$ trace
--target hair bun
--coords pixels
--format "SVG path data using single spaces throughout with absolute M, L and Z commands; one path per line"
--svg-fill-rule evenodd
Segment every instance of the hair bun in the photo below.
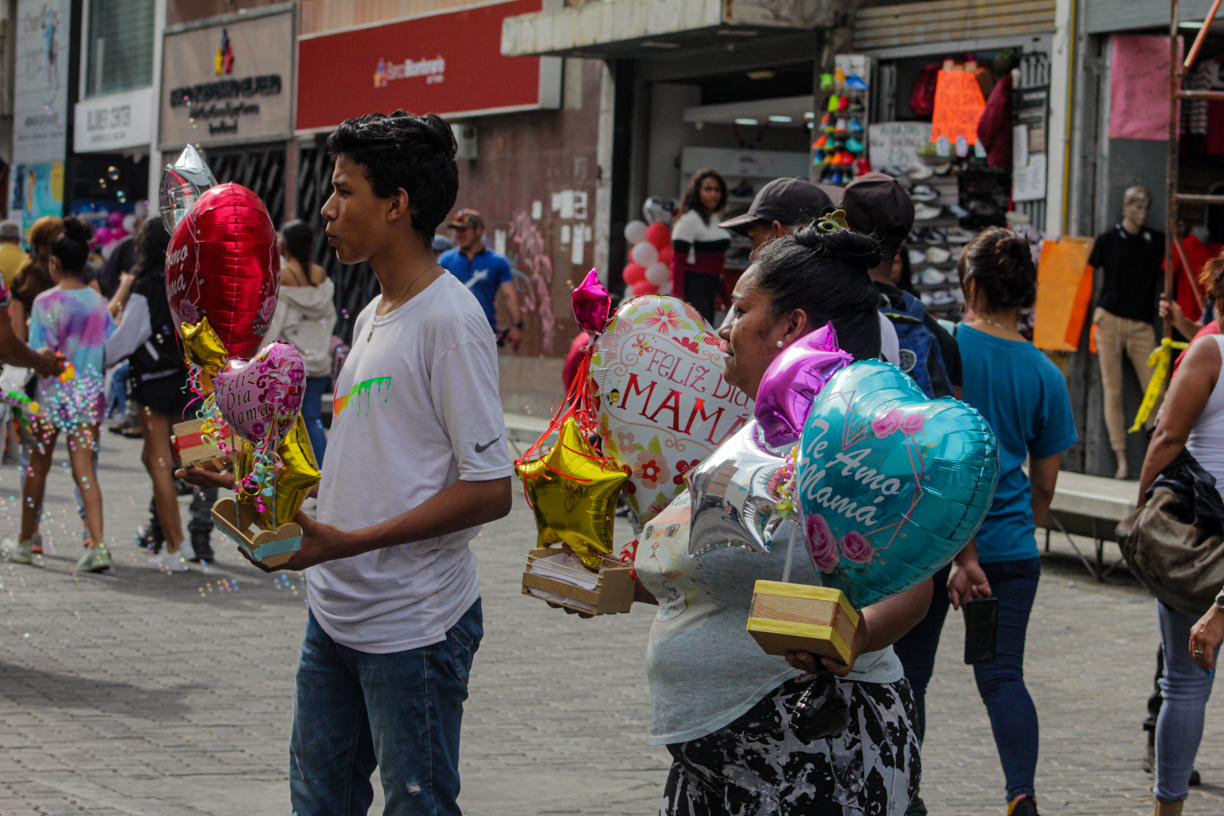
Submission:
M 87 243 L 92 240 L 94 233 L 93 228 L 86 222 L 75 217 L 68 217 L 63 219 L 63 235 L 71 240 L 79 241 Z
M 796 242 L 814 252 L 859 268 L 866 272 L 878 265 L 882 259 L 881 245 L 873 238 L 844 229 L 833 231 L 823 231 L 815 220 L 799 225 L 792 234 Z

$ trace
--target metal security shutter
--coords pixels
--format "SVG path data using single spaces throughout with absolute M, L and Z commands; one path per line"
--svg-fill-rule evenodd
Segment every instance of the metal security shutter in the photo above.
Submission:
M 953 42 L 1048 33 L 1054 29 L 1056 0 L 934 0 L 925 2 L 860 9 L 856 15 L 854 29 L 854 47 L 856 51 L 869 51 L 932 43 Z
M 1133 30 L 1154 27 L 1163 27 L 1167 33 L 1170 17 L 1170 0 L 1089 0 L 1084 9 L 1084 25 L 1086 33 L 1098 33 Z M 1203 21 L 1211 4 L 1211 0 L 1180 0 L 1178 8 L 1180 21 Z

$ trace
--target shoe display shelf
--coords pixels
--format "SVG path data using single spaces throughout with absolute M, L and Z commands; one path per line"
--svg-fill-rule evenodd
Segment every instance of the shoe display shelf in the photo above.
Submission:
M 964 244 L 950 239 L 948 234 L 958 235 L 960 220 L 950 206 L 959 206 L 959 185 L 957 177 L 949 173 L 944 175 L 935 174 L 917 179 L 902 179 L 909 187 L 911 195 L 915 200 L 916 218 L 904 250 L 911 253 L 910 262 L 913 288 L 931 314 L 940 318 L 958 320 L 963 312 L 963 299 L 957 271 L 957 260 Z M 920 261 L 915 253 L 919 252 L 924 256 Z

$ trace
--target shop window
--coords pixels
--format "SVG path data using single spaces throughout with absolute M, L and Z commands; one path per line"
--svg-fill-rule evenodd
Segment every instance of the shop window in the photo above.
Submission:
M 89 0 L 86 78 L 85 97 L 91 97 L 119 93 L 149 87 L 152 83 L 154 40 L 154 0 Z

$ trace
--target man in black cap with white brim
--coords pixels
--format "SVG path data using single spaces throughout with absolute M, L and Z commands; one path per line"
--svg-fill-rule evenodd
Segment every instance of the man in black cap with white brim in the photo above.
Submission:
M 808 181 L 796 178 L 780 178 L 767 183 L 757 194 L 747 212 L 720 224 L 722 228 L 750 237 L 754 251 L 765 243 L 790 234 L 795 226 L 819 217 L 836 209 L 833 201 L 823 190 Z

